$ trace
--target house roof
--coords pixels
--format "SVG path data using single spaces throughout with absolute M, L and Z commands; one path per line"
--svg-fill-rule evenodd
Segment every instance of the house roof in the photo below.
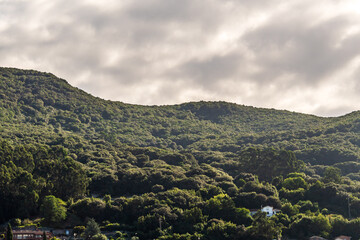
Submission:
M 312 240 L 314 239 L 319 240 L 327 240 L 325 238 L 318 236 L 313 236 L 308 239 Z
M 349 240 L 353 237 L 347 236 L 342 235 L 337 237 L 336 236 L 335 240 Z
M 31 234 L 42 235 L 43 233 L 43 231 L 39 230 L 13 230 L 13 234 Z M 44 232 L 47 234 L 52 234 L 49 232 Z

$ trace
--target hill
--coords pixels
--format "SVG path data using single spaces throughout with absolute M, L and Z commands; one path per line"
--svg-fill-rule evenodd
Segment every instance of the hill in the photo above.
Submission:
M 257 108 L 223 102 L 194 102 L 171 106 L 143 106 L 107 101 L 97 98 L 69 85 L 66 81 L 50 74 L 27 70 L 0 68 L 0 96 L 1 100 L 0 115 L 3 136 L 18 142 L 31 142 L 35 135 L 38 142 L 48 143 L 61 134 L 83 137 L 87 139 L 103 139 L 110 143 L 120 143 L 143 147 L 157 147 L 162 149 L 231 152 L 236 152 L 250 146 L 270 147 L 294 151 L 299 159 L 314 164 L 322 164 L 331 165 L 339 162 L 356 161 L 360 158 L 359 148 L 360 144 L 360 113 L 356 112 L 337 118 L 326 118 L 286 111 Z
M 197 233 L 209 236 L 218 230 L 213 228 L 227 228 L 242 236 L 255 236 L 256 218 L 249 217 L 246 209 L 269 205 L 285 209 L 285 219 L 274 220 L 277 227 L 290 236 L 298 236 L 301 219 L 308 224 L 330 218 L 322 216 L 329 213 L 348 216 L 347 202 L 351 203 L 351 214 L 356 217 L 360 216 L 360 162 L 360 112 L 355 112 L 337 118 L 326 118 L 281 110 L 258 108 L 223 102 L 193 102 L 169 106 L 142 106 L 102 100 L 70 85 L 64 80 L 49 73 L 0 67 L 0 202 L 0 223 L 15 217 L 22 219 L 41 215 L 40 207 L 52 195 L 67 202 L 68 217 L 54 222 L 45 220 L 42 224 L 68 226 L 82 225 L 88 216 L 100 221 L 116 221 L 120 230 L 129 229 L 152 239 L 161 235 L 155 223 L 160 216 L 164 217 L 164 226 L 169 228 L 166 233 L 174 240 L 173 234 Z M 306 234 L 335 234 L 341 231 L 332 225 L 332 230 L 320 228 Z M 176 225 L 177 219 L 186 219 L 190 222 L 188 227 Z M 106 196 L 107 201 L 88 196 Z M 356 223 L 341 219 L 349 226 Z M 117 198 L 112 202 L 108 195 Z M 248 228 L 238 228 L 244 223 Z M 359 231 L 352 236 L 360 236 Z

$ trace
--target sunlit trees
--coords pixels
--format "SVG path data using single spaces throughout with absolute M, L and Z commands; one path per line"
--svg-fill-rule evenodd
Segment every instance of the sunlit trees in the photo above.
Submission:
M 66 216 L 66 212 L 65 203 L 60 199 L 52 195 L 50 195 L 45 197 L 41 206 L 41 211 L 44 218 L 47 223 L 51 224 L 55 224 L 65 220 Z

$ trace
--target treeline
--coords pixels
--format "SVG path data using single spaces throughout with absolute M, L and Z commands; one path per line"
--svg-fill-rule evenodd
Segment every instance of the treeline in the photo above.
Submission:
M 318 235 L 325 237 L 334 237 L 342 234 L 360 238 L 360 232 L 359 206 L 359 199 L 348 192 L 342 192 L 347 188 L 353 188 L 354 193 L 358 192 L 355 183 L 351 183 L 345 178 L 339 178 L 338 172 L 330 168 L 322 179 L 314 179 L 302 173 L 291 173 L 286 176 L 274 178 L 273 183 L 260 182 L 255 175 L 247 173 L 239 174 L 234 181 L 235 186 L 227 191 L 219 186 L 211 185 L 197 190 L 173 188 L 168 190 L 157 189 L 156 191 L 130 197 L 113 197 L 106 195 L 101 198 L 87 197 L 61 204 L 61 200 L 49 195 L 45 199 L 43 205 L 49 201 L 57 201 L 56 207 L 44 209 L 42 213 L 44 218 L 43 223 L 52 226 L 61 226 L 74 227 L 80 234 L 89 218 L 95 219 L 100 224 L 103 231 L 119 231 L 115 237 L 120 240 L 135 236 L 145 239 L 270 239 L 280 236 L 285 236 L 300 239 L 306 239 L 311 236 Z M 282 211 L 272 217 L 266 217 L 264 213 L 259 212 L 253 216 L 249 216 L 249 209 L 258 208 L 267 204 Z M 350 197 L 351 213 L 355 219 L 351 220 L 346 219 L 347 203 L 347 197 Z M 50 218 L 60 211 L 64 214 L 56 215 L 67 217 Z M 334 197 L 332 201 L 327 200 Z
M 65 200 L 72 198 L 82 197 L 86 193 L 88 184 L 88 178 L 82 166 L 71 158 L 68 154 L 67 150 L 60 146 L 55 146 L 51 148 L 46 146 L 24 145 L 18 145 L 14 146 L 6 141 L 0 141 L 0 148 L 0 221 L 3 222 L 15 217 L 24 218 L 35 216 L 39 213 L 39 207 L 42 200 L 46 195 L 52 194 Z
M 293 152 L 251 148 L 238 153 L 238 158 L 226 164 L 220 161 L 208 162 L 209 158 L 197 152 L 178 153 L 152 148 L 129 147 L 120 154 L 125 158 L 118 158 L 114 167 L 101 169 L 97 172 L 92 168 L 75 162 L 69 155 L 69 150 L 61 146 L 29 145 L 16 145 L 2 140 L 0 147 L 1 165 L 1 212 L 2 221 L 19 218 L 11 221 L 19 226 L 32 224 L 50 226 L 73 227 L 79 231 L 84 228 L 89 218 L 95 219 L 104 231 L 120 231 L 117 238 L 124 239 L 128 235 L 137 236 L 143 239 L 270 239 L 281 235 L 303 239 L 312 235 L 334 236 L 339 233 L 360 237 L 358 230 L 360 212 L 359 183 L 341 175 L 340 168 L 326 167 L 320 176 L 311 173 L 304 164 L 297 160 Z M 281 213 L 269 218 L 260 213 L 253 216 L 249 215 L 250 209 L 258 209 L 262 206 L 270 206 L 281 209 Z M 41 222 L 25 220 L 37 216 L 43 217 Z M 347 220 L 349 207 L 353 220 Z M 101 198 L 92 197 L 92 194 L 99 194 Z M 226 172 L 226 166 L 233 171 Z M 297 172 L 303 170 L 309 174 Z

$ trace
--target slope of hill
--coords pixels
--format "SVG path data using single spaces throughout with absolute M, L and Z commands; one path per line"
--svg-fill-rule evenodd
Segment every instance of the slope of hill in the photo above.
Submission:
M 21 142 L 31 142 L 31 138 L 38 137 L 37 141 L 45 143 L 53 140 L 55 135 L 66 134 L 80 136 L 89 139 L 103 139 L 111 143 L 121 143 L 145 147 L 153 146 L 165 149 L 182 150 L 187 149 L 205 151 L 236 152 L 249 146 L 271 147 L 291 150 L 295 152 L 299 159 L 316 164 L 333 164 L 339 162 L 360 160 L 360 113 L 356 112 L 337 118 L 324 118 L 292 112 L 257 108 L 222 102 L 194 102 L 171 106 L 140 106 L 102 100 L 71 86 L 65 81 L 50 74 L 27 70 L 0 68 L 0 114 L 3 136 Z
M 111 221 L 127 225 L 127 229 L 134 229 L 146 239 L 151 239 L 167 234 L 174 240 L 173 233 L 180 234 L 193 233 L 191 239 L 198 239 L 197 233 L 207 236 L 215 233 L 214 226 L 241 236 L 253 237 L 261 231 L 255 231 L 257 219 L 249 217 L 246 208 L 256 208 L 262 205 L 271 205 L 285 209 L 283 218 L 271 221 L 289 236 L 296 236 L 300 232 L 301 220 L 311 225 L 319 219 L 329 225 L 329 218 L 320 214 L 333 213 L 347 215 L 347 204 L 350 200 L 352 216 L 360 217 L 360 112 L 355 112 L 338 118 L 326 118 L 280 110 L 257 108 L 223 102 L 193 102 L 170 106 L 142 106 L 102 100 L 69 85 L 66 81 L 48 73 L 10 68 L 0 68 L 0 203 L 0 223 L 15 217 L 25 218 L 40 215 L 40 207 L 49 194 L 67 201 L 68 218 L 45 224 L 80 225 L 90 216 L 99 221 Z M 342 231 L 340 227 L 359 223 L 342 219 L 342 226 L 332 222 L 333 230 L 319 228 L 305 234 L 335 234 Z M 113 201 L 83 197 L 94 194 L 109 194 L 118 198 Z M 160 217 L 164 217 L 164 226 L 169 228 L 162 234 L 154 224 Z M 178 219 L 187 219 L 189 226 L 176 225 Z M 275 236 L 270 234 L 266 237 L 258 235 L 258 239 L 271 239 Z M 337 167 L 342 171 L 343 177 L 337 172 Z M 234 235 L 229 235 L 228 239 L 235 239 Z M 249 228 L 240 228 L 243 223 Z M 360 236 L 360 231 L 352 236 Z M 219 239 L 208 237 L 204 239 Z

